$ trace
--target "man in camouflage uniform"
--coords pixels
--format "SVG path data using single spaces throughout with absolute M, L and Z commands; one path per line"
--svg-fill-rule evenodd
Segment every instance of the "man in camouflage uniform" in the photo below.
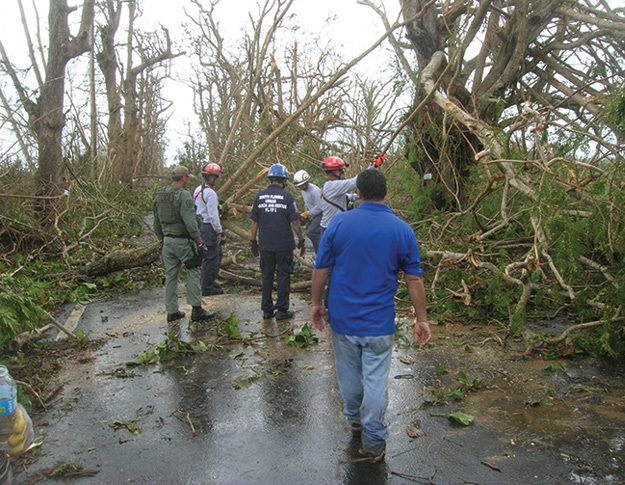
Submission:
M 183 166 L 176 166 L 172 172 L 172 183 L 158 191 L 155 197 L 153 205 L 154 217 L 154 230 L 162 245 L 161 258 L 165 273 L 165 293 L 167 317 L 168 323 L 185 317 L 185 313 L 179 310 L 178 305 L 177 289 L 178 279 L 181 267 L 184 263 L 187 273 L 187 303 L 192 306 L 191 321 L 200 321 L 214 317 L 213 313 L 205 311 L 202 307 L 200 279 L 200 268 L 202 256 L 205 250 L 200 234 L 196 217 L 193 199 L 186 187 L 190 179 L 188 169 Z

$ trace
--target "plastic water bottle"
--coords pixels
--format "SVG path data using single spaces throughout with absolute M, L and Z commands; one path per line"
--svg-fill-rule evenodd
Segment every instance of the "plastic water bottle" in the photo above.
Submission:
M 17 408 L 17 387 L 6 366 L 0 364 L 0 450 L 4 450 L 8 449 L 7 441 L 13 431 L 13 424 L 15 417 L 15 412 Z

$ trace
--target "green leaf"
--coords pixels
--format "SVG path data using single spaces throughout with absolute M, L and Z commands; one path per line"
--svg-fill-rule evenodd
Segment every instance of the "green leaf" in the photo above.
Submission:
M 459 389 L 456 390 L 445 394 L 445 397 L 450 397 L 456 400 L 462 401 L 465 397 L 464 393 Z
M 463 370 L 459 370 L 457 375 L 460 382 L 467 387 L 470 387 L 470 383 L 464 371 Z
M 293 345 L 299 348 L 305 348 L 310 346 L 317 342 L 318 342 L 318 337 L 314 333 L 312 328 L 307 322 L 302 328 L 300 332 L 294 335 L 287 336 L 285 339 L 285 344 L 289 345 Z
M 449 418 L 450 420 L 455 423 L 464 426 L 468 426 L 472 424 L 474 420 L 474 416 L 470 415 L 460 412 L 450 413 Z

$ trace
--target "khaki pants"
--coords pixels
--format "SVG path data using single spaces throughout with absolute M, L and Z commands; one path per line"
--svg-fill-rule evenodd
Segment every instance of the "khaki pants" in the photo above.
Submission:
M 165 275 L 165 290 L 166 310 L 169 315 L 178 311 L 178 303 L 177 286 L 181 267 L 184 263 L 193 259 L 195 255 L 194 248 L 196 244 L 193 240 L 182 238 L 173 238 L 165 236 L 161 257 Z M 192 306 L 201 306 L 200 267 L 190 268 L 186 268 L 187 278 L 186 284 L 187 294 L 187 303 Z

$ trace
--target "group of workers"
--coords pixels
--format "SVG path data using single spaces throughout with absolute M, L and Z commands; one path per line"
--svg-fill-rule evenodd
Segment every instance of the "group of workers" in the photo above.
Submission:
M 295 197 L 285 188 L 289 178 L 288 167 L 276 163 L 268 169 L 269 186 L 256 194 L 251 211 L 251 251 L 259 258 L 262 276 L 261 308 L 265 319 L 285 320 L 295 316 L 290 309 L 290 276 L 293 272 L 295 248 L 304 256 L 306 247 L 301 221 L 308 224 L 306 233 L 316 253 L 312 282 L 311 324 L 319 331 L 324 331 L 324 321 L 330 324 L 338 385 L 344 401 L 343 411 L 354 436 L 361 440 L 361 454 L 377 460 L 384 455 L 388 433 L 384 418 L 388 400 L 387 395 L 395 328 L 395 296 L 398 286 L 398 273 L 402 271 L 415 314 L 413 340 L 422 348 L 432 339 L 427 319 L 425 291 L 418 243 L 411 227 L 392 213 L 384 201 L 387 191 L 386 179 L 378 168 L 385 158 L 379 156 L 370 167 L 352 178 L 345 179 L 346 160 L 330 155 L 320 164 L 326 178 L 321 189 L 311 182 L 311 177 L 304 169 L 294 173 L 293 182 L 300 190 L 306 210 L 298 212 Z M 218 164 L 210 163 L 201 170 L 204 182 L 195 189 L 193 196 L 185 188 L 189 180 L 189 171 L 180 165 L 172 171 L 172 183 L 158 192 L 154 200 L 154 230 L 162 245 L 161 257 L 165 272 L 165 296 L 168 323 L 186 315 L 177 306 L 177 283 L 182 264 L 187 269 L 187 303 L 192 306 L 191 321 L 211 319 L 214 315 L 201 307 L 201 297 L 224 293 L 216 280 L 225 240 L 219 218 L 219 203 L 215 188 L 223 171 Z M 277 299 L 272 300 L 274 278 L 277 286 Z M 361 201 L 354 210 L 346 210 L 356 200 Z M 202 219 L 198 226 L 196 215 Z

